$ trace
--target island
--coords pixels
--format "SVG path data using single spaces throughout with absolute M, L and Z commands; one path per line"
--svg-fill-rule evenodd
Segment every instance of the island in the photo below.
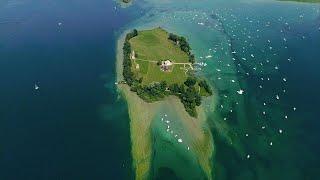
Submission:
M 217 100 L 214 91 L 204 78 L 198 76 L 195 72 L 196 62 L 195 57 L 191 52 L 191 48 L 185 37 L 179 36 L 168 32 L 162 28 L 158 28 L 146 30 L 126 30 L 119 38 L 117 44 L 117 56 L 116 67 L 117 79 L 116 83 L 118 92 L 125 100 L 127 104 L 130 121 L 130 130 L 132 161 L 135 174 L 135 179 L 157 179 L 159 172 L 165 166 L 173 170 L 177 176 L 181 178 L 186 177 L 193 179 L 212 179 L 212 156 L 214 153 L 214 144 L 210 128 L 207 119 L 206 111 L 213 110 L 216 106 Z M 191 169 L 186 176 L 185 168 Z
M 130 90 L 137 93 L 140 98 L 147 102 L 153 102 L 161 100 L 165 97 L 171 95 L 179 97 L 189 115 L 193 117 L 197 117 L 196 107 L 201 105 L 201 98 L 212 95 L 212 91 L 206 80 L 196 77 L 194 71 L 195 56 L 191 52 L 190 46 L 185 37 L 166 32 L 165 30 L 159 27 L 154 29 L 141 31 L 134 30 L 126 35 L 126 36 L 123 48 L 123 73 L 124 81 L 121 83 L 125 83 L 130 86 Z
M 132 1 L 130 0 L 120 0 L 124 3 L 130 3 Z
M 126 8 L 131 6 L 133 2 L 133 0 L 117 0 L 116 2 L 118 3 L 121 8 Z

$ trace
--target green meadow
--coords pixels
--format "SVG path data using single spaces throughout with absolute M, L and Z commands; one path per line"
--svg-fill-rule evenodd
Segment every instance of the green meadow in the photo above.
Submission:
M 136 58 L 133 63 L 132 70 L 138 77 L 142 77 L 142 84 L 146 85 L 154 82 L 158 82 L 165 81 L 169 84 L 177 83 L 180 84 L 184 82 L 187 78 L 186 71 L 183 64 L 176 64 L 172 65 L 172 70 L 168 72 L 162 71 L 157 63 L 158 61 L 169 60 L 175 63 L 189 63 L 188 54 L 182 51 L 178 45 L 168 39 L 169 34 L 164 30 L 160 28 L 149 30 L 139 31 L 138 36 L 134 37 L 129 41 L 131 45 L 132 49 L 136 54 Z

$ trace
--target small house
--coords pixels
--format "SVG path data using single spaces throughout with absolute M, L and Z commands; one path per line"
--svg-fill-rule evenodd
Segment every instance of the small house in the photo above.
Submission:
M 169 71 L 171 66 L 174 64 L 169 60 L 166 60 L 161 62 L 161 67 L 160 65 L 161 70 L 165 71 Z

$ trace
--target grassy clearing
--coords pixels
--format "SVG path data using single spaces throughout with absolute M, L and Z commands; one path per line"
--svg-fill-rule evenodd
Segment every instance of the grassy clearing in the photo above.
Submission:
M 145 61 L 143 61 L 135 60 L 134 68 L 133 66 L 135 72 L 139 73 L 140 76 L 143 76 L 147 74 L 149 69 L 149 62 Z M 139 69 L 136 69 L 136 64 L 140 65 L 139 66 Z
M 185 81 L 187 77 L 182 69 L 179 68 L 184 66 L 182 65 L 174 65 L 173 68 L 172 72 L 164 72 L 160 70 L 159 66 L 158 66 L 154 63 L 149 63 L 148 75 L 144 76 L 143 84 L 149 84 L 156 81 L 159 82 L 162 80 L 164 80 L 169 84 L 171 84 L 176 83 L 181 84 Z
M 177 83 L 183 83 L 187 77 L 184 70 L 182 69 L 183 65 L 174 65 L 172 72 L 165 72 L 161 71 L 154 61 L 164 60 L 170 59 L 172 61 L 176 63 L 189 63 L 188 54 L 182 51 L 179 46 L 174 43 L 168 39 L 168 33 L 164 30 L 160 28 L 149 30 L 139 31 L 138 36 L 137 36 L 129 40 L 133 51 L 134 50 L 137 55 L 138 60 L 135 60 L 135 63 L 139 64 L 140 68 L 138 69 L 133 66 L 133 72 L 140 77 L 144 77 L 143 78 L 142 84 L 148 84 L 154 82 L 166 81 L 168 84 Z M 154 62 L 145 62 L 147 61 L 152 61 Z

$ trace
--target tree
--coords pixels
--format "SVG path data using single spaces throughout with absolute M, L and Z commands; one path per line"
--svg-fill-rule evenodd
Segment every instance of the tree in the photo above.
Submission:
M 183 93 L 181 94 L 185 93 L 185 88 L 184 84 L 181 84 L 179 89 L 180 93 Z
M 185 37 L 181 36 L 179 39 L 181 42 L 186 43 L 187 42 Z
M 177 83 L 173 83 L 175 84 L 171 84 L 169 87 L 169 89 L 172 93 L 176 94 L 180 93 L 180 88 L 178 84 Z
M 127 34 L 125 40 L 128 41 L 132 38 L 138 35 L 138 32 L 135 28 L 133 31 Z
M 180 39 L 179 38 L 177 35 L 170 33 L 168 39 L 172 40 L 172 41 L 176 42 Z
M 166 90 L 167 86 L 167 85 L 166 81 L 161 81 L 160 84 L 161 91 L 162 89 L 163 91 Z
M 201 99 L 202 99 L 200 95 L 197 93 L 195 95 L 195 102 L 197 106 L 200 106 L 201 104 Z
M 195 85 L 196 83 L 196 79 L 193 77 L 188 77 L 186 81 L 184 83 L 186 86 L 191 87 Z
M 194 54 L 190 54 L 189 57 L 189 62 L 193 64 L 195 63 L 195 58 Z
M 138 34 L 138 32 L 135 28 L 133 31 L 133 37 L 137 36 Z

